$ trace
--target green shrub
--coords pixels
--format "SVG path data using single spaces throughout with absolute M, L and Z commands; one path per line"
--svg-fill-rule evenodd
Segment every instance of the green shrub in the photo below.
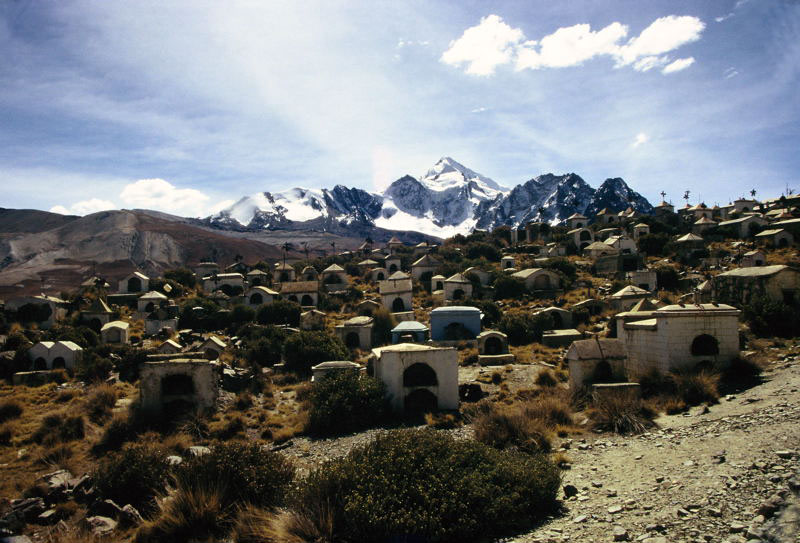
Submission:
M 155 510 L 154 498 L 165 489 L 169 472 L 169 465 L 166 451 L 149 443 L 127 444 L 121 452 L 113 453 L 102 459 L 93 474 L 93 481 L 102 499 L 110 499 L 121 505 L 129 503 L 144 513 Z
M 277 506 L 283 503 L 285 494 L 294 476 L 294 468 L 283 455 L 265 450 L 260 443 L 232 442 L 212 445 L 209 453 L 186 460 L 175 468 L 175 478 L 178 485 L 186 490 L 218 488 L 221 503 L 226 507 L 249 504 L 265 507 Z
M 300 485 L 294 504 L 294 513 L 322 533 L 333 531 L 335 540 L 362 541 L 388 541 L 425 540 L 445 542 L 475 541 L 514 533 L 528 528 L 553 508 L 560 483 L 560 470 L 543 454 L 528 455 L 507 451 L 499 451 L 473 440 L 457 440 L 448 434 L 434 430 L 398 430 L 384 433 L 368 444 L 355 448 L 345 457 L 329 462 L 312 472 Z
M 231 329 L 235 330 L 240 326 L 244 324 L 255 320 L 256 312 L 253 308 L 242 304 L 236 304 L 231 311 L 229 320 Z
M 267 366 L 271 366 L 280 362 L 282 357 L 282 351 L 283 345 L 288 335 L 287 331 L 276 326 L 267 326 L 263 327 L 247 327 L 243 339 L 246 360 L 252 364 L 255 364 L 260 367 Z
M 85 426 L 83 417 L 79 415 L 71 416 L 67 416 L 66 413 L 46 415 L 42 420 L 39 426 L 32 436 L 33 441 L 40 444 L 51 445 L 61 442 L 65 442 L 83 438 L 85 434 Z
M 515 299 L 520 299 L 523 295 L 527 293 L 527 288 L 524 281 L 522 279 L 508 275 L 501 275 L 496 280 L 494 286 L 494 296 L 495 300 Z
M 22 405 L 17 400 L 8 400 L 0 401 L 0 423 L 6 422 L 6 421 L 20 417 L 23 411 Z
M 791 338 L 800 335 L 800 308 L 780 301 L 772 301 L 764 297 L 754 299 L 743 308 L 743 318 L 749 325 L 752 332 L 761 337 L 776 337 Z
M 256 316 L 257 322 L 261 324 L 268 324 L 279 325 L 284 324 L 296 327 L 299 323 L 301 310 L 301 306 L 295 302 L 278 299 L 269 304 L 262 305 L 258 310 Z
M 372 342 L 374 346 L 379 346 L 387 344 L 391 342 L 391 330 L 398 325 L 394 317 L 388 309 L 384 307 L 380 307 L 373 313 Z
M 552 316 L 546 313 L 542 313 L 535 315 L 523 312 L 506 312 L 500 320 L 498 328 L 507 335 L 509 342 L 513 345 L 521 345 L 541 341 L 543 330 L 553 329 L 553 321 Z
M 163 275 L 165 279 L 169 279 L 186 287 L 190 288 L 194 288 L 196 281 L 195 274 L 190 270 L 186 268 L 173 268 L 165 271 Z
M 385 388 L 383 383 L 372 377 L 361 375 L 355 371 L 337 371 L 329 374 L 313 384 L 311 395 L 311 405 L 309 423 L 309 432 L 315 435 L 335 435 L 349 433 L 372 427 L 381 422 L 387 412 L 385 397 Z
M 83 381 L 92 382 L 102 381 L 107 379 L 114 367 L 113 363 L 110 359 L 90 351 L 85 353 L 81 360 L 77 363 L 76 372 L 76 376 Z
M 288 369 L 305 374 L 309 374 L 313 366 L 325 361 L 340 360 L 349 360 L 349 352 L 340 338 L 331 335 L 323 331 L 300 331 L 289 336 L 284 343 L 283 351 L 285 364 Z

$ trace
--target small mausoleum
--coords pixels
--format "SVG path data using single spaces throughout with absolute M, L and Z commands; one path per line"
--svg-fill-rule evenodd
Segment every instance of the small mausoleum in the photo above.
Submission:
M 111 321 L 102 326 L 100 333 L 102 342 L 112 344 L 128 344 L 130 340 L 129 337 L 129 323 L 122 321 Z
M 205 360 L 195 360 L 175 359 L 162 361 L 147 361 L 141 366 L 140 381 L 140 395 L 141 407 L 144 411 L 169 416 L 175 416 L 186 413 L 192 413 L 198 410 L 207 412 L 214 409 L 218 393 L 218 367 L 216 363 Z
M 433 309 L 430 314 L 431 336 L 434 341 L 454 341 L 475 339 L 481 331 L 481 322 L 482 314 L 478 308 L 469 306 L 448 306 Z
M 400 323 L 391 330 L 392 344 L 405 343 L 421 343 L 427 341 L 429 333 L 429 328 L 421 322 L 410 320 L 412 321 L 404 321 Z
M 373 325 L 373 318 L 369 316 L 356 316 L 335 327 L 334 331 L 338 337 L 342 340 L 346 347 L 350 349 L 366 349 L 371 348 L 372 344 L 371 336 Z
M 458 354 L 455 348 L 403 343 L 379 348 L 372 350 L 375 377 L 385 384 L 387 397 L 394 412 L 425 413 L 440 410 L 457 410 L 459 405 L 458 380 Z

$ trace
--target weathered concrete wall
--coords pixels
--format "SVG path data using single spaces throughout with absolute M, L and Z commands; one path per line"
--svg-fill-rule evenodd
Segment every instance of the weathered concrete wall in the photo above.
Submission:
M 140 376 L 140 395 L 142 410 L 170 415 L 164 412 L 165 406 L 168 410 L 171 402 L 186 402 L 202 410 L 213 410 L 218 394 L 218 377 L 216 364 L 206 361 L 173 360 L 172 361 L 147 362 L 142 365 Z M 185 376 L 191 379 L 191 392 L 187 389 L 175 392 L 169 390 L 165 385 L 165 380 L 173 376 Z
M 459 402 L 458 389 L 458 355 L 455 348 L 438 348 L 408 344 L 400 344 L 382 349 L 376 349 L 375 376 L 385 384 L 391 407 L 395 412 L 403 412 L 405 397 L 415 390 L 422 388 L 429 390 L 437 397 L 438 408 L 444 410 L 453 410 L 458 409 Z M 437 386 L 405 387 L 403 383 L 403 376 L 406 369 L 417 363 L 427 364 L 436 374 Z

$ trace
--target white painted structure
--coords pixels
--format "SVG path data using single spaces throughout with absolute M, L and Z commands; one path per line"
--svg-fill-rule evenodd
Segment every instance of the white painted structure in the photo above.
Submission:
M 142 313 L 150 313 L 161 307 L 165 306 L 168 302 L 168 297 L 160 292 L 154 291 L 150 291 L 138 298 L 137 303 L 137 310 Z
M 102 326 L 100 333 L 102 343 L 120 344 L 128 344 L 130 340 L 129 335 L 129 323 L 122 321 L 112 321 Z
M 702 367 L 725 368 L 731 360 L 739 355 L 738 319 L 741 312 L 733 307 L 722 304 L 687 304 L 666 306 L 653 312 L 653 318 L 625 323 L 621 329 L 621 339 L 625 346 L 627 356 L 626 369 L 629 376 L 635 376 L 654 368 L 663 374 L 678 369 Z
M 358 316 L 350 319 L 339 325 L 334 328 L 336 334 L 349 349 L 366 349 L 371 348 L 372 344 L 371 336 L 373 325 L 373 318 L 368 316 Z
M 444 297 L 445 301 L 460 301 L 472 296 L 473 286 L 469 280 L 465 278 L 463 274 L 457 273 L 444 281 Z
M 130 274 L 122 279 L 118 283 L 118 292 L 120 293 L 127 294 L 145 292 L 149 291 L 149 277 L 138 271 Z
M 69 370 L 73 370 L 77 362 L 80 361 L 83 355 L 83 349 L 72 341 L 43 341 L 35 344 L 28 350 L 28 356 L 31 361 L 31 369 L 36 371 L 39 370 L 49 370 L 61 368 Z
M 385 384 L 388 397 L 392 409 L 397 412 L 410 411 L 457 410 L 459 405 L 458 384 L 458 354 L 455 348 L 447 347 L 436 347 L 417 344 L 404 343 L 373 349 L 375 377 Z

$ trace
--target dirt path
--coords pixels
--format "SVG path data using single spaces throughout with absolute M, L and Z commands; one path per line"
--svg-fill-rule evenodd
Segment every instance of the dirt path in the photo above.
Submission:
M 529 534 L 507 540 L 521 543 L 575 541 L 646 541 L 650 543 L 747 541 L 798 541 L 796 499 L 800 477 L 800 361 L 790 358 L 773 363 L 764 376 L 764 383 L 733 397 L 727 397 L 704 413 L 702 408 L 696 408 L 688 415 L 667 416 L 658 419 L 659 429 L 637 437 L 600 436 L 564 443 L 573 462 L 573 468 L 565 473 L 564 488 L 578 493 L 564 501 L 566 512 Z M 774 517 L 768 500 L 780 492 L 784 499 L 773 498 L 780 506 Z

